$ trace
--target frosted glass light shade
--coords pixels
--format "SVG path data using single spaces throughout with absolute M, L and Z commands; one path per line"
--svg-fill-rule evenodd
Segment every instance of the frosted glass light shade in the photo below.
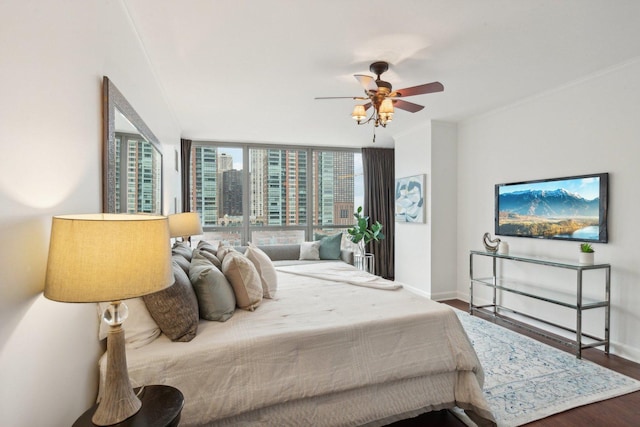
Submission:
M 379 110 L 379 115 L 382 122 L 384 123 L 392 121 L 394 112 L 393 104 L 391 99 L 387 98 L 381 102 Z
M 173 284 L 169 230 L 167 218 L 163 216 L 120 214 L 86 214 L 57 216 L 53 218 L 47 268 L 46 272 L 44 296 L 50 299 L 63 302 L 94 302 L 117 301 L 149 294 L 163 289 Z
M 171 215 L 168 218 L 169 222 L 170 236 L 171 238 L 198 235 L 204 234 L 203 233 L 202 227 L 198 213 L 194 212 L 185 212 Z
M 382 113 L 389 113 L 393 114 L 394 110 L 393 103 L 391 99 L 387 98 L 382 101 L 379 111 L 382 115 Z
M 366 111 L 363 105 L 356 105 L 353 110 L 352 114 L 352 118 L 355 120 L 360 121 L 365 119 L 366 117 Z

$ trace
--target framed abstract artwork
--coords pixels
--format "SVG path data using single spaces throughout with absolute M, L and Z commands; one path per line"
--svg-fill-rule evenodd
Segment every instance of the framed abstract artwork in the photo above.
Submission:
M 403 178 L 396 179 L 395 186 L 395 222 L 420 223 L 425 223 L 425 189 L 426 175 L 422 174 Z

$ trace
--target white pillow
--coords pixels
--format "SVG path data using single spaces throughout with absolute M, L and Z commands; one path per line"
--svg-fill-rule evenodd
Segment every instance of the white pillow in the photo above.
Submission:
M 299 260 L 320 260 L 319 250 L 320 246 L 320 241 L 315 241 L 311 242 L 302 242 L 300 248 L 300 255 Z
M 267 254 L 249 241 L 245 256 L 254 264 L 262 282 L 263 296 L 265 298 L 273 298 L 277 289 L 277 273 L 271 260 Z
M 263 291 L 260 277 L 254 265 L 249 259 L 239 252 L 235 251 L 230 251 L 224 258 L 222 265 L 222 271 L 232 287 L 236 298 L 237 306 L 243 309 L 252 311 L 262 303 L 263 295 Z
M 138 297 L 122 301 L 127 305 L 129 313 L 122 326 L 125 332 L 125 345 L 132 349 L 141 347 L 153 341 L 161 334 L 161 330 L 150 314 L 142 298 Z M 98 317 L 100 322 L 99 329 L 99 339 L 101 340 L 106 338 L 110 328 L 108 324 L 102 319 L 103 312 L 111 303 L 104 302 L 97 304 Z
M 221 242 L 220 242 L 217 250 L 216 255 L 220 262 L 223 262 L 225 256 L 230 252 L 237 252 L 233 247 L 225 245 Z

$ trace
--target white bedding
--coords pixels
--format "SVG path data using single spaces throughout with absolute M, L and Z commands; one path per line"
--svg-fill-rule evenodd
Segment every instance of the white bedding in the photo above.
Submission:
M 392 290 L 400 289 L 402 285 L 396 282 L 390 281 L 355 268 L 351 265 L 343 262 L 332 262 L 330 263 L 324 263 L 320 267 L 318 263 L 290 266 L 280 266 L 276 267 L 277 271 L 293 274 L 306 277 L 316 278 L 355 285 L 379 289 Z
M 400 289 L 390 291 L 336 282 L 279 271 L 279 288 L 274 300 L 266 300 L 253 312 L 239 310 L 225 323 L 201 321 L 197 336 L 189 343 L 172 342 L 164 335 L 144 347 L 127 351 L 127 362 L 133 387 L 148 384 L 167 384 L 179 388 L 186 397 L 181 426 L 212 425 L 357 425 L 369 423 L 375 425 L 396 419 L 397 414 L 415 414 L 429 410 L 457 406 L 468 409 L 487 419 L 493 419 L 482 394 L 483 371 L 456 314 L 448 307 Z M 318 264 L 328 278 L 332 270 L 345 268 L 343 262 Z M 105 363 L 101 360 L 101 375 L 103 379 Z M 307 274 L 310 267 L 300 266 Z

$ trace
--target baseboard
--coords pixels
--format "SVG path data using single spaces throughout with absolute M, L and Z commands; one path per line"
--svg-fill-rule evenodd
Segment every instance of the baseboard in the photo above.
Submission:
M 485 305 L 492 304 L 492 301 L 488 299 L 480 298 L 476 296 L 474 296 L 474 305 Z M 469 294 L 465 292 L 462 292 L 458 291 L 455 298 L 467 303 L 469 302 Z
M 433 294 L 422 289 L 417 288 L 409 285 L 403 284 L 403 287 L 409 291 L 416 294 L 430 299 L 435 301 L 439 301 L 455 299 L 457 298 L 457 292 L 444 292 Z
M 431 294 L 428 292 L 422 289 L 417 288 L 403 283 L 402 285 L 404 289 L 405 289 L 415 294 L 431 299 Z
M 436 294 L 432 294 L 431 299 L 437 301 L 441 301 L 455 299 L 457 298 L 457 292 L 453 291 L 451 292 L 441 292 Z
M 636 363 L 640 363 L 640 351 L 636 348 L 623 344 L 612 341 L 610 344 L 610 353 L 628 360 L 632 361 Z

